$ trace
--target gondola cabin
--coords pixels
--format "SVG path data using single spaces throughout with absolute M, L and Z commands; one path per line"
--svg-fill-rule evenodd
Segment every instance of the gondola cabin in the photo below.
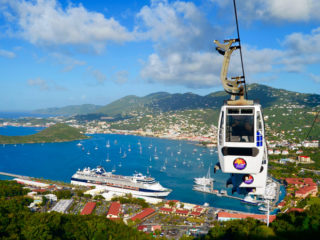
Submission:
M 229 103 L 222 106 L 219 119 L 218 134 L 218 153 L 221 170 L 226 173 L 256 174 L 260 172 L 264 158 L 264 149 L 265 145 L 264 136 L 264 124 L 260 104 L 254 103 L 247 105 L 233 105 Z

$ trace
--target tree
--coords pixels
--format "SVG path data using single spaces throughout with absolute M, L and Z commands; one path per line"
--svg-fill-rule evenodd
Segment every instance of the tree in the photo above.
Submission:
M 173 207 L 177 204 L 173 201 L 169 201 L 169 203 L 168 203 L 170 207 Z

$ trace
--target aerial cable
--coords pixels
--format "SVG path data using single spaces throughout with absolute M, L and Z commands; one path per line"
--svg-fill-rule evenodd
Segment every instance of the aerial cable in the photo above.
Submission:
M 239 43 L 240 57 L 241 61 L 242 73 L 244 85 L 246 97 L 246 99 L 248 98 L 247 94 L 247 90 L 246 86 L 245 77 L 244 66 L 243 62 L 242 51 L 240 37 L 239 28 L 238 19 L 237 15 L 236 4 L 235 0 L 233 0 L 234 10 L 236 23 L 238 39 Z
M 304 139 L 308 139 L 310 132 L 311 134 L 311 130 L 312 130 L 317 119 L 320 112 L 320 110 L 319 110 L 316 115 L 314 119 L 311 127 L 310 128 L 306 138 Z

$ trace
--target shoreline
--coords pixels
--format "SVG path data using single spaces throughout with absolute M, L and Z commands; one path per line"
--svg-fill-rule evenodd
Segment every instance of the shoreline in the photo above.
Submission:
M 24 144 L 45 143 L 49 143 L 68 142 L 81 140 L 85 140 L 90 138 L 90 135 L 97 134 L 112 134 L 123 135 L 136 136 L 147 137 L 163 139 L 181 141 L 188 141 L 192 142 L 198 146 L 200 146 L 208 148 L 213 148 L 217 147 L 217 145 L 213 140 L 209 139 L 204 139 L 201 137 L 172 137 L 156 134 L 141 134 L 133 132 L 129 130 L 114 130 L 116 131 L 102 132 L 94 132 L 88 131 L 84 133 L 88 138 L 69 140 L 65 141 L 45 142 L 27 142 L 5 143 L 1 143 L 0 141 L 0 144 Z M 41 127 L 48 128 L 45 126 L 34 126 L 14 125 L 8 125 L 4 126 L 0 126 L 0 128 L 3 127 L 27 127 L 27 128 L 31 127 L 38 128 L 36 127 Z M 31 134 L 29 135 L 18 135 L 21 136 L 28 136 L 33 135 Z M 0 135 L 1 136 L 7 136 L 5 135 Z M 201 144 L 202 142 L 206 144 Z
M 12 177 L 12 179 L 0 179 L 0 181 L 14 181 L 14 178 L 18 178 L 36 182 L 36 183 L 40 183 L 52 185 L 52 184 L 59 185 L 66 185 L 69 187 L 78 187 L 78 185 L 74 185 L 70 183 L 67 183 L 63 181 L 58 181 L 54 180 L 37 178 L 28 176 L 20 175 L 12 173 L 0 172 L 0 176 L 3 176 Z M 256 213 L 248 212 L 237 210 L 230 209 L 212 206 L 208 206 L 205 208 L 210 208 L 216 211 L 223 211 L 231 213 L 250 214 L 258 214 Z M 200 205 L 198 204 L 187 202 L 185 202 L 178 200 L 182 203 L 192 205 Z M 170 201 L 170 199 L 165 199 L 159 198 L 160 200 L 165 201 Z M 265 214 L 261 214 L 259 215 L 263 215 Z

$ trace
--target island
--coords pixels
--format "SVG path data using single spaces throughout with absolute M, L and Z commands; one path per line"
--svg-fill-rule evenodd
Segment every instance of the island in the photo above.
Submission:
M 57 123 L 57 124 L 51 126 L 35 134 L 22 136 L 8 136 L 0 135 L 0 144 L 10 144 L 33 143 L 38 143 L 59 142 L 65 142 L 77 140 L 87 139 L 90 137 L 81 133 L 79 129 L 70 126 L 66 124 L 61 123 Z

